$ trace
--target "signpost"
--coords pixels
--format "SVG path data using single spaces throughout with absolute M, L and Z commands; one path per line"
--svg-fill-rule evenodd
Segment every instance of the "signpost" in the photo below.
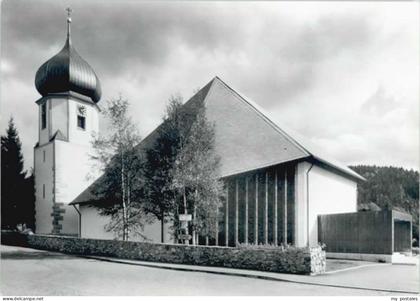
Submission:
M 191 235 L 188 234 L 188 224 L 192 219 L 192 215 L 190 214 L 180 214 L 179 216 L 179 220 L 181 223 L 180 227 L 181 225 L 180 233 L 178 236 L 178 238 L 184 241 L 184 244 L 189 244 L 189 240 L 192 238 Z
M 181 234 L 177 236 L 180 238 L 178 239 L 189 241 L 192 237 L 191 235 L 185 234 Z
M 190 214 L 180 214 L 179 217 L 179 221 L 183 221 L 187 222 L 192 220 L 192 215 Z

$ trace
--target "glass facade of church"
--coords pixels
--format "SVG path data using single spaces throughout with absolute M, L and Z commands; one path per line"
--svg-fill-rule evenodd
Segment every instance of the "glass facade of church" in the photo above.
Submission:
M 226 192 L 226 196 L 223 200 L 223 205 L 220 209 L 219 214 L 218 232 L 217 239 L 210 239 L 210 245 L 231 246 L 244 243 L 253 244 L 270 244 L 277 245 L 294 243 L 295 200 L 295 172 L 296 164 L 288 163 L 254 171 L 243 174 L 225 178 Z M 204 244 L 204 238 L 200 238 L 200 244 Z

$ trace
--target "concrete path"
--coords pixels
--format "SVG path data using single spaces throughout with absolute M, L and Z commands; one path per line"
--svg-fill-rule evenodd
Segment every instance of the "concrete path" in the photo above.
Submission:
M 319 276 L 305 276 L 270 273 L 232 269 L 153 263 L 102 258 L 97 259 L 72 256 L 58 253 L 1 245 L 2 258 L 1 265 L 1 291 L 3 295 L 165 295 L 282 295 L 286 296 L 297 295 L 303 296 L 328 295 L 395 295 L 415 293 L 418 281 L 412 266 L 373 265 L 352 270 Z M 379 290 L 372 290 L 376 285 Z

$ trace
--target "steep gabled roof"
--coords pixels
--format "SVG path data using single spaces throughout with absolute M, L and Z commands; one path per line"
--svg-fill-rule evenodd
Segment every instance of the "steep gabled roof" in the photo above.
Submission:
M 307 157 L 311 157 L 352 177 L 359 180 L 366 180 L 364 178 L 345 165 L 334 158 L 319 147 L 315 145 L 308 139 L 284 125 L 280 125 L 273 117 L 256 103 L 243 97 L 220 79 L 217 77 L 212 81 L 216 81 L 220 84 L 225 86 L 225 88 L 230 90 L 232 94 L 236 95 L 238 100 L 243 102 L 253 109 L 258 116 L 276 130 L 280 136 L 284 136 L 287 140 L 302 151 L 302 158 Z M 265 167 L 263 164 L 261 167 Z
M 209 121 L 215 124 L 215 144 L 216 151 L 221 158 L 221 176 L 225 177 L 248 171 L 308 157 L 311 155 L 308 152 L 287 135 L 259 110 L 248 101 L 232 89 L 216 76 L 212 81 L 211 87 L 205 99 L 206 115 Z
M 323 152 L 302 136 L 274 122 L 265 111 L 255 103 L 243 97 L 216 76 L 205 86 L 183 105 L 190 106 L 200 102 L 205 103 L 207 119 L 215 124 L 215 149 L 221 160 L 221 177 L 225 177 L 274 165 L 301 159 L 312 158 L 335 169 L 356 180 L 365 180 L 360 175 Z M 152 146 L 158 135 L 159 126 L 140 142 L 137 148 L 144 150 Z M 79 195 L 71 204 L 89 202 L 93 196 L 91 190 L 100 178 L 96 182 Z

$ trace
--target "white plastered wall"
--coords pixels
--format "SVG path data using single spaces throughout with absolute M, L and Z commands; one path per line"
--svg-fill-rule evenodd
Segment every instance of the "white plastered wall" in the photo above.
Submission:
M 93 105 L 84 103 L 70 97 L 67 103 L 67 107 L 68 117 L 65 119 L 68 124 L 68 137 L 69 141 L 64 141 L 56 140 L 56 201 L 64 203 L 64 207 L 65 211 L 62 223 L 62 234 L 78 234 L 78 215 L 74 207 L 67 205 L 72 201 L 92 183 L 98 176 L 93 167 L 93 163 L 90 158 L 92 154 L 92 147 L 91 145 L 92 135 L 98 131 L 98 109 Z M 82 105 L 85 109 L 86 125 L 85 129 L 78 128 L 77 121 L 78 107 Z
M 101 216 L 96 208 L 87 206 L 88 205 L 83 205 L 78 207 L 81 215 L 81 238 L 108 239 L 114 239 L 115 237 L 114 233 L 105 231 L 105 226 L 110 222 L 110 217 L 106 216 Z
M 55 141 L 56 147 L 56 202 L 64 203 L 64 209 L 66 210 L 62 223 L 62 233 L 67 234 L 78 234 L 78 215 L 74 207 L 67 205 L 73 200 L 92 183 L 96 176 L 93 172 L 92 163 L 89 158 L 90 147 L 86 145 L 66 142 L 67 141 Z
M 327 214 L 353 212 L 357 212 L 357 183 L 354 181 L 337 173 L 316 164 L 311 167 L 312 163 L 302 162 L 297 165 L 296 180 L 296 209 L 295 213 L 296 229 L 296 246 L 303 246 L 307 245 L 309 230 L 309 246 L 316 246 L 318 239 L 317 215 L 321 214 Z M 309 202 L 307 199 L 308 195 L 307 190 L 307 173 L 309 169 Z M 308 214 L 308 203 L 309 203 L 309 217 Z
M 49 143 L 34 149 L 34 159 L 35 181 L 35 196 L 36 200 L 35 205 L 35 219 L 36 233 L 43 234 L 50 234 L 53 228 L 52 222 L 53 200 L 54 197 L 53 192 L 53 143 Z M 43 194 L 44 184 L 45 186 L 45 198 Z M 45 162 L 44 159 L 44 151 L 45 153 Z
M 85 205 L 81 205 L 79 208 L 81 215 L 81 238 L 108 239 L 115 239 L 116 237 L 114 233 L 105 231 L 105 226 L 110 222 L 110 217 L 100 215 L 97 208 Z M 152 223 L 146 224 L 142 233 L 147 239 L 143 239 L 139 237 L 134 237 L 129 240 L 136 241 L 142 241 L 161 242 L 161 226 L 160 222 L 156 218 Z M 171 224 L 165 224 L 165 243 L 169 243 L 173 242 L 173 238 L 171 236 L 169 228 Z
M 55 141 L 56 155 L 56 201 L 67 204 L 74 200 L 80 193 L 90 185 L 97 175 L 92 173 L 92 163 L 89 158 L 89 153 L 90 149 L 88 146 L 57 140 Z
M 67 121 L 68 109 L 68 98 L 55 98 L 48 101 L 50 102 L 49 109 L 49 117 L 48 126 L 50 130 L 50 138 L 59 130 L 64 137 L 68 138 L 68 125 Z
M 45 98 L 46 108 L 46 128 L 44 129 L 41 128 L 42 100 L 38 107 L 38 114 L 39 140 L 39 144 L 42 145 L 48 143 L 51 137 L 59 130 L 66 139 L 68 136 L 68 98 L 64 97 L 55 97 L 51 98 Z
M 86 145 L 91 147 L 92 134 L 97 133 L 99 128 L 98 114 L 99 112 L 97 107 L 93 105 L 82 102 L 72 98 L 73 99 L 69 99 L 68 106 L 69 116 L 68 120 L 69 126 L 69 141 L 72 143 Z M 86 118 L 86 126 L 85 130 L 78 128 L 77 124 L 78 106 L 83 106 L 86 110 L 85 116 Z

